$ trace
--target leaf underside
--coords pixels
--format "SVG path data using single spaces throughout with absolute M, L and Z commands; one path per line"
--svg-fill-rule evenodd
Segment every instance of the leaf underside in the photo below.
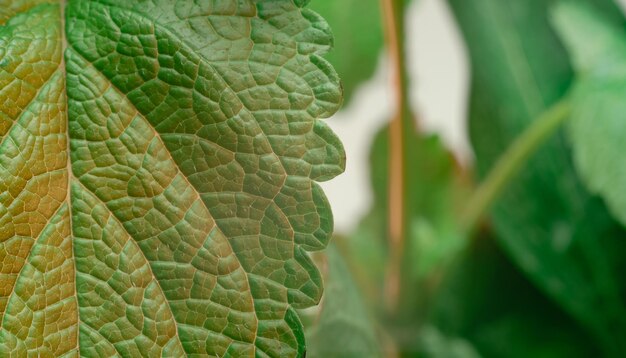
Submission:
M 340 141 L 320 119 L 336 112 L 342 96 L 338 78 L 330 65 L 320 57 L 333 42 L 327 24 L 300 0 L 231 0 L 177 1 L 71 0 L 65 5 L 38 0 L 0 0 L 0 325 L 0 356 L 200 356 L 301 357 L 305 349 L 302 326 L 294 310 L 318 304 L 322 291 L 321 276 L 306 252 L 325 248 L 333 226 L 329 204 L 316 181 L 328 180 L 344 171 L 345 155 Z

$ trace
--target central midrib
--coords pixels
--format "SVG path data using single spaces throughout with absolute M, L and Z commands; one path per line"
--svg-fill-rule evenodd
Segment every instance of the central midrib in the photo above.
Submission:
M 69 111 L 67 91 L 64 91 L 65 109 L 66 143 L 67 176 L 66 191 L 66 198 L 65 202 L 68 208 L 69 231 L 72 254 L 72 263 L 74 274 L 74 283 L 73 287 L 76 304 L 76 318 L 77 326 L 76 339 L 77 339 L 76 346 L 77 352 L 80 356 L 80 330 L 81 324 L 79 299 L 77 293 L 77 272 L 74 245 L 73 220 L 71 200 L 71 184 L 74 179 L 72 170 L 70 153 Z M 63 75 L 64 88 L 68 87 L 67 86 L 66 78 L 65 53 L 68 46 L 65 30 L 66 23 L 65 18 L 65 14 L 66 0 L 61 0 L 59 5 L 61 28 L 60 27 L 61 41 L 61 48 L 60 69 Z

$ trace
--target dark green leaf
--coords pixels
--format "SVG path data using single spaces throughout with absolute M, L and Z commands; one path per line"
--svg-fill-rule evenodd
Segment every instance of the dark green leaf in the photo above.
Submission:
M 593 340 L 588 339 L 585 331 L 557 305 L 536 288 L 513 264 L 498 246 L 494 238 L 486 234 L 481 234 L 450 268 L 442 282 L 441 287 L 434 298 L 430 324 L 438 328 L 439 334 L 455 337 L 457 342 L 465 340 L 465 345 L 471 344 L 477 352 L 486 357 L 502 357 L 521 358 L 528 357 L 565 358 L 597 356 L 599 352 Z
M 626 350 L 623 334 L 626 330 L 626 312 L 624 306 L 626 285 L 621 277 L 626 254 L 625 232 L 611 218 L 603 204 L 588 193 L 576 175 L 564 135 L 560 132 L 539 149 L 520 175 L 508 185 L 508 189 L 493 209 L 491 217 L 501 243 L 525 272 L 570 313 L 589 328 L 609 355 Z M 572 80 L 572 72 L 567 55 L 550 26 L 548 19 L 549 2 L 544 0 L 506 1 L 494 0 L 449 0 L 469 46 L 473 75 L 470 103 L 470 133 L 480 174 L 484 176 L 506 148 L 535 118 L 565 94 Z M 593 1 L 595 5 L 613 21 L 621 23 L 621 15 L 615 5 L 608 1 Z

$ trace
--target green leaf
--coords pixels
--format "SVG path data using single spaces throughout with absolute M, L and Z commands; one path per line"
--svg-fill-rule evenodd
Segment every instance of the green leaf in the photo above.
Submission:
M 577 176 L 571 160 L 568 144 L 561 131 L 538 150 L 518 178 L 512 181 L 492 212 L 491 218 L 501 243 L 533 281 L 589 329 L 604 348 L 607 355 L 616 355 L 626 349 L 620 333 L 626 331 L 625 287 L 622 277 L 626 244 L 622 227 L 614 222 L 601 202 L 587 192 Z M 483 0 L 471 1 L 449 0 L 469 46 L 472 64 L 473 80 L 470 102 L 470 134 L 480 175 L 484 176 L 510 143 L 537 117 L 565 94 L 572 80 L 572 73 L 566 53 L 550 26 L 548 18 L 549 2 L 542 0 L 515 1 Z M 606 13 L 611 22 L 621 23 L 621 14 L 611 1 L 593 1 L 594 5 Z
M 420 356 L 424 357 L 435 358 L 479 358 L 480 356 L 471 344 L 465 340 L 457 338 L 453 338 L 446 336 L 435 327 L 431 326 L 424 326 L 420 334 L 420 343 L 421 349 Z
M 333 115 L 341 101 L 341 90 L 334 69 L 320 57 L 332 44 L 327 23 L 298 0 L 234 0 L 174 1 L 71 0 L 64 6 L 34 1 L 0 0 L 0 155 L 0 356 L 178 356 L 297 357 L 305 351 L 303 329 L 294 309 L 317 305 L 322 294 L 322 277 L 306 252 L 325 248 L 333 226 L 329 204 L 316 181 L 331 179 L 344 169 L 345 157 L 340 141 L 319 118 Z
M 471 347 L 485 357 L 581 357 L 598 356 L 600 353 L 593 340 L 588 339 L 586 332 L 556 304 L 536 288 L 523 274 L 497 245 L 496 239 L 487 233 L 480 233 L 446 273 L 438 291 L 434 296 L 428 329 L 422 335 L 433 336 L 432 330 L 436 329 L 439 337 L 455 337 L 447 344 L 439 349 L 445 349 L 452 346 L 455 341 L 459 346 Z M 425 356 L 435 357 L 438 355 L 430 354 Z
M 467 242 L 461 234 L 456 215 L 459 204 L 467 192 L 466 182 L 459 179 L 453 156 L 447 151 L 439 138 L 433 135 L 421 135 L 413 131 L 407 131 L 405 135 L 407 147 L 405 180 L 409 184 L 405 193 L 406 214 L 411 228 L 405 244 L 401 266 L 399 301 L 397 309 L 398 315 L 384 317 L 385 330 L 393 337 L 399 351 L 409 354 L 419 347 L 419 331 L 427 304 L 434 287 L 433 277 L 439 276 Z M 350 262 L 361 269 L 355 275 L 363 288 L 371 306 L 378 312 L 385 312 L 387 308 L 381 304 L 385 299 L 385 277 L 389 263 L 388 240 L 389 130 L 386 126 L 376 135 L 371 151 L 371 174 L 374 196 L 373 209 L 364 219 L 357 230 L 348 240 Z
M 626 46 L 625 34 L 620 21 L 611 21 L 607 14 L 600 12 L 595 8 L 584 2 L 566 1 L 561 0 L 552 10 L 552 22 L 571 56 L 579 80 L 606 79 L 623 72 L 625 68 L 624 61 L 626 57 L 624 50 Z
M 456 221 L 458 205 L 467 190 L 462 180 L 456 176 L 457 170 L 454 158 L 437 135 L 423 135 L 413 132 L 407 134 L 407 143 L 405 179 L 408 184 L 405 196 L 407 217 L 412 228 L 407 255 L 417 266 L 412 266 L 416 276 L 425 277 L 446 259 L 448 250 L 455 251 L 454 247 L 462 244 L 461 235 Z M 363 228 L 378 236 L 378 240 L 386 241 L 387 230 L 388 194 L 389 178 L 388 174 L 389 160 L 389 128 L 385 127 L 376 135 L 371 150 L 371 173 L 374 195 L 373 210 L 363 222 Z
M 328 274 L 326 278 L 326 288 L 321 312 L 314 327 L 309 335 L 307 357 L 338 357 L 380 357 L 381 353 L 378 344 L 376 332 L 362 297 L 362 295 L 337 247 L 330 245 L 327 251 L 327 258 Z
M 574 59 L 577 75 L 577 83 L 572 95 L 572 113 L 568 128 L 573 148 L 576 166 L 590 191 L 602 196 L 616 218 L 626 225 L 626 167 L 623 163 L 624 143 L 626 143 L 626 105 L 623 100 L 626 96 L 626 32 L 623 28 L 616 26 L 592 9 L 572 3 L 562 3 L 554 12 L 556 25 Z
M 334 38 L 334 48 L 326 57 L 341 76 L 346 103 L 351 99 L 354 91 L 359 84 L 372 76 L 378 62 L 379 55 L 383 47 L 383 36 L 379 0 L 315 0 L 311 2 L 310 7 L 324 17 L 332 27 Z
M 424 136 L 413 132 L 407 134 L 407 144 L 405 181 L 409 183 L 405 197 L 406 213 L 411 229 L 411 236 L 407 238 L 406 257 L 409 262 L 405 272 L 409 281 L 424 278 L 444 265 L 463 245 L 463 240 L 456 221 L 458 204 L 467 191 L 462 180 L 458 180 L 453 156 L 448 152 L 439 137 L 432 135 Z M 376 242 L 386 245 L 388 229 L 388 209 L 389 127 L 384 127 L 375 137 L 370 156 L 372 181 L 374 197 L 373 209 L 364 219 L 353 239 L 353 252 L 362 252 L 362 256 L 364 267 L 379 270 L 381 265 L 373 264 L 381 260 L 371 256 L 384 254 Z M 372 248 L 375 253 L 369 254 L 364 251 Z

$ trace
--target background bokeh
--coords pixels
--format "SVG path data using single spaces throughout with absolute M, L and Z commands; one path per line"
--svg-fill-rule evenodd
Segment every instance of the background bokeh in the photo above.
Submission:
M 570 142 L 560 130 L 533 154 L 469 237 L 459 223 L 459 213 L 499 157 L 534 119 L 565 94 L 577 75 L 575 66 L 550 23 L 551 12 L 557 1 L 588 5 L 611 22 L 624 24 L 625 0 L 518 0 L 506 3 L 500 0 L 406 0 L 403 10 L 409 105 L 417 130 L 408 137 L 406 179 L 412 185 L 404 192 L 410 224 L 400 263 L 394 261 L 388 238 L 389 139 L 388 124 L 396 113 L 392 63 L 386 49 L 380 0 L 311 0 L 309 6 L 327 19 L 335 35 L 335 48 L 327 57 L 342 78 L 346 95 L 343 109 L 327 121 L 344 143 L 348 157 L 346 173 L 322 185 L 333 207 L 336 235 L 327 253 L 314 257 L 326 278 L 326 294 L 319 308 L 302 313 L 308 336 L 308 357 L 626 357 L 626 286 L 621 276 L 626 268 L 626 232 L 600 198 L 590 194 L 572 165 Z M 400 297 L 390 310 L 388 285 L 390 266 L 400 269 Z M 534 108 L 523 101 L 535 95 L 547 106 Z M 525 82 L 537 81 L 538 88 L 525 87 Z
M 470 165 L 474 160 L 467 134 L 467 102 L 470 74 L 467 51 L 459 29 L 445 0 L 415 0 L 409 4 L 406 13 L 407 49 L 409 73 L 412 78 L 411 105 L 419 115 L 418 120 L 425 131 L 439 134 L 446 145 L 464 165 Z M 327 122 L 344 142 L 348 158 L 346 173 L 322 185 L 333 207 L 336 232 L 344 234 L 352 232 L 360 220 L 373 204 L 369 174 L 369 150 L 375 134 L 391 118 L 393 110 L 393 94 L 390 90 L 390 77 L 389 62 L 381 46 L 379 53 L 362 60 L 358 56 L 350 57 L 346 66 L 364 68 L 360 73 L 362 82 L 349 88 L 351 95 L 341 111 Z M 349 25 L 352 18 L 351 6 L 367 9 L 366 14 L 376 20 L 380 15 L 379 0 L 351 1 L 338 0 L 312 0 L 310 7 L 322 14 L 339 11 L 345 14 L 336 24 L 330 23 L 332 28 Z M 349 45 L 347 51 L 341 48 L 351 40 L 349 33 L 335 40 L 336 49 L 327 56 L 330 60 L 352 52 Z M 366 26 L 362 31 L 367 31 L 373 39 L 369 44 L 383 43 L 382 28 Z M 626 0 L 616 0 L 617 4 L 626 10 Z M 337 67 L 340 77 L 342 69 Z

